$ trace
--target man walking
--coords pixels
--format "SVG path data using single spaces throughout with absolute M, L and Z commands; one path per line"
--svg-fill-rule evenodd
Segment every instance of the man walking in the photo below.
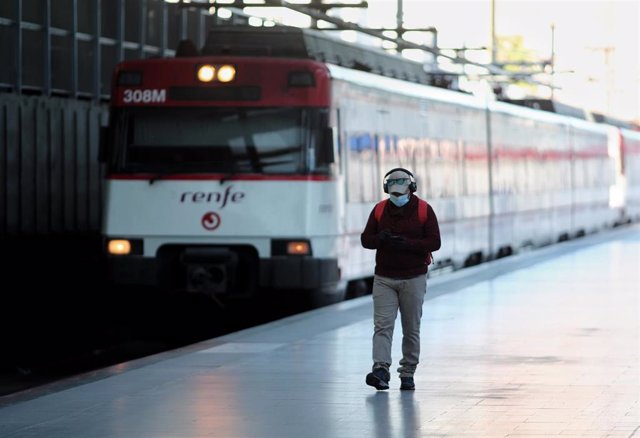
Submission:
M 419 360 L 420 348 L 420 323 L 422 315 L 422 307 L 426 290 L 426 275 L 433 251 L 437 251 L 441 245 L 439 228 L 437 218 L 431 206 L 414 195 L 417 185 L 413 174 L 405 168 L 395 168 L 386 173 L 383 182 L 383 191 L 389 194 L 389 198 L 378 203 L 372 211 L 361 237 L 363 247 L 376 250 L 376 263 L 372 294 L 374 306 L 373 362 L 372 371 L 366 377 L 366 383 L 380 390 L 389 389 L 392 340 L 396 317 L 400 310 L 402 330 L 402 358 L 397 369 L 401 382 L 400 390 L 415 390 L 413 377 Z

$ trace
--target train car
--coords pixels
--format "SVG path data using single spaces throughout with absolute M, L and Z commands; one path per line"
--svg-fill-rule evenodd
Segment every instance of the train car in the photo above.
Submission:
M 616 174 L 617 182 L 613 190 L 612 199 L 616 205 L 622 205 L 625 209 L 625 213 L 624 218 L 627 222 L 640 220 L 640 131 L 627 128 L 620 128 L 618 133 L 613 138 L 620 142 L 613 141 L 612 154 L 616 160 Z
M 269 291 L 292 291 L 330 301 L 366 292 L 374 269 L 374 252 L 361 248 L 360 234 L 375 202 L 383 198 L 382 179 L 388 168 L 411 168 L 418 179 L 418 195 L 432 203 L 440 222 L 443 246 L 435 255 L 434 268 L 445 266 L 459 267 L 514 253 L 526 246 L 546 244 L 614 225 L 623 206 L 611 206 L 609 198 L 616 171 L 609 153 L 608 127 L 426 85 L 429 78 L 420 65 L 370 49 L 354 47 L 307 30 L 292 28 L 215 28 L 201 52 L 190 47 L 176 58 L 127 61 L 118 65 L 114 74 L 110 122 L 102 153 L 108 169 L 103 227 L 112 280 L 118 284 L 148 284 L 170 289 L 209 294 L 217 299 L 252 296 Z

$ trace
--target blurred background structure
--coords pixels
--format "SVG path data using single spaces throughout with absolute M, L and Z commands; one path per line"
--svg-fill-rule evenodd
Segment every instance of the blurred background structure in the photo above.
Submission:
M 327 14 L 368 29 L 385 29 L 383 34 L 388 37 L 400 36 L 411 42 L 437 49 L 442 54 L 456 58 L 456 62 L 442 56 L 436 56 L 424 50 L 400 49 L 403 55 L 425 63 L 426 68 L 438 67 L 461 75 L 461 87 L 479 93 L 487 82 L 511 99 L 530 97 L 552 99 L 624 120 L 640 122 L 640 6 L 638 2 L 624 0 L 558 1 L 508 0 L 369 0 L 365 2 L 353 0 L 339 3 L 353 6 L 327 9 Z M 277 23 L 308 27 L 330 28 L 336 26 L 321 20 L 314 20 L 289 8 L 246 7 L 243 12 Z M 344 30 L 339 33 L 344 39 L 380 46 L 395 52 L 399 48 L 394 43 L 350 30 Z M 487 78 L 488 71 L 463 61 L 491 65 L 502 68 L 511 74 L 494 74 Z M 290 1 L 311 8 L 321 2 L 312 0 Z M 227 16 L 230 12 L 221 6 L 229 1 L 217 1 L 219 15 Z

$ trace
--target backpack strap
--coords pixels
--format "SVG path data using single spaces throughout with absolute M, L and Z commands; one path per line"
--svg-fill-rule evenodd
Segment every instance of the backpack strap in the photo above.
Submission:
M 423 225 L 426 223 L 428 215 L 428 204 L 425 200 L 418 198 L 418 216 L 421 224 Z M 428 252 L 427 257 L 427 265 L 431 265 L 434 261 L 432 252 Z
M 376 204 L 374 214 L 376 221 L 379 222 L 382 216 L 384 209 L 385 208 L 388 201 L 388 199 L 384 199 Z
M 423 225 L 426 223 L 428 215 L 428 205 L 427 201 L 418 198 L 418 216 L 421 224 Z

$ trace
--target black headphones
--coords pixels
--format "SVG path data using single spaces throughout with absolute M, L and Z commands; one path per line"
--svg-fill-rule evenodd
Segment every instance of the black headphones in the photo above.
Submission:
M 409 189 L 411 193 L 413 193 L 417 190 L 417 186 L 414 175 L 409 171 L 407 169 L 401 168 L 394 168 L 387 172 L 384 177 L 383 183 L 383 187 L 384 193 L 389 193 L 388 190 L 387 176 L 396 171 L 401 171 L 409 175 L 410 177 L 410 182 Z

